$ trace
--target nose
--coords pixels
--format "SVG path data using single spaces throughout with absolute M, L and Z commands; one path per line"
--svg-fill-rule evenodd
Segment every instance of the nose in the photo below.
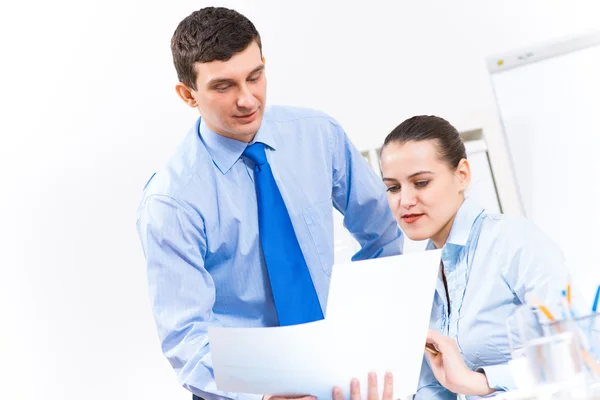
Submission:
M 243 85 L 240 90 L 238 95 L 237 104 L 238 108 L 246 109 L 251 110 L 254 108 L 255 102 L 255 98 L 250 90 L 247 85 Z
M 411 188 L 407 188 L 403 187 L 402 190 L 400 197 L 400 206 L 406 209 L 409 209 L 416 205 L 417 201 L 417 194 L 415 190 Z

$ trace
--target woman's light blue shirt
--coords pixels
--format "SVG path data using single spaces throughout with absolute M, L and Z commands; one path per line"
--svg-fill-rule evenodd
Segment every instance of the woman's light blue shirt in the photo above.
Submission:
M 442 262 L 448 286 L 449 306 L 441 272 L 438 279 L 430 323 L 430 327 L 456 340 L 467 366 L 471 369 L 485 372 L 490 387 L 500 390 L 510 390 L 515 388 L 507 366 L 510 354 L 506 322 L 518 305 L 536 300 L 548 304 L 556 304 L 568 282 L 568 272 L 563 255 L 557 245 L 531 222 L 524 217 L 488 214 L 470 199 L 466 199 L 457 213 L 448 238 L 442 250 Z M 434 376 L 426 359 L 423 364 L 418 392 L 414 399 L 455 399 L 457 395 L 440 386 Z M 435 248 L 431 241 L 427 249 Z

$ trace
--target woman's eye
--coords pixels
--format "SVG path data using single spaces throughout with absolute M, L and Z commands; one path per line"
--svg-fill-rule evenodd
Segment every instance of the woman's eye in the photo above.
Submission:
M 394 185 L 396 186 L 391 186 L 387 188 L 387 192 L 394 193 L 398 193 L 396 192 L 400 191 L 400 185 Z
M 429 181 L 417 181 L 416 183 L 415 181 L 415 186 L 420 187 L 418 188 L 422 188 L 428 185 Z

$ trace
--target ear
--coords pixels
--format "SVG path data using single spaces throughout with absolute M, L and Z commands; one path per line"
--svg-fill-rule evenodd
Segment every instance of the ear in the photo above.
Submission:
M 198 105 L 196 100 L 194 96 L 193 90 L 185 84 L 181 82 L 179 82 L 176 86 L 176 91 L 178 95 L 189 107 L 196 108 Z
M 464 192 L 470 183 L 471 179 L 471 172 L 470 165 L 467 159 L 462 159 L 459 163 L 455 171 L 456 176 L 459 181 L 459 188 L 461 192 Z

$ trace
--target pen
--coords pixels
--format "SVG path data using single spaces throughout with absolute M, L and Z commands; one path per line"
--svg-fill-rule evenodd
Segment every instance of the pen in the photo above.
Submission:
M 538 303 L 538 307 L 547 318 L 552 321 L 555 319 L 554 317 L 547 307 L 543 305 L 539 304 Z
M 435 355 L 439 354 L 439 351 L 435 348 L 433 344 L 426 344 L 425 347 L 426 350 Z
M 592 313 L 596 313 L 596 312 L 598 308 L 599 299 L 600 295 L 600 287 L 599 285 L 597 290 L 592 308 Z

